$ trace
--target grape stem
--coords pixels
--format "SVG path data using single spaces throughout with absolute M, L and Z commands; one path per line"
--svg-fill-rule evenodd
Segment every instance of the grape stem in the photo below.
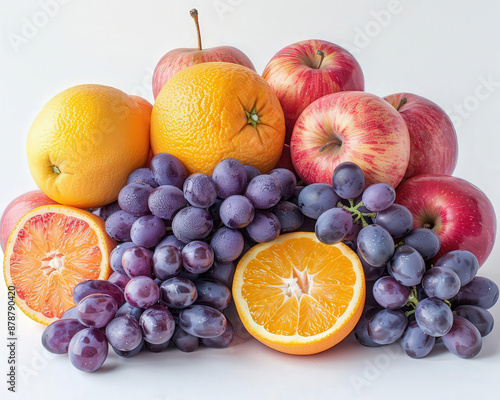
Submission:
M 376 215 L 376 213 L 364 213 L 359 210 L 359 207 L 364 206 L 362 201 L 355 205 L 354 200 L 349 198 L 349 206 L 344 205 L 340 200 L 337 204 L 337 208 L 342 208 L 350 212 L 353 219 L 353 223 L 361 222 L 363 228 L 369 225 L 365 218 L 365 217 L 374 218 Z
M 417 293 L 416 286 L 413 286 L 410 292 L 410 294 L 406 306 L 412 307 L 412 309 L 405 312 L 406 316 L 408 317 L 414 313 L 416 308 L 419 302 L 417 298 Z

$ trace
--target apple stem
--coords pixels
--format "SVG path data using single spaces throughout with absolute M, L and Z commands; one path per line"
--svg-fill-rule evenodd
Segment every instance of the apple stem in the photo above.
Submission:
M 402 106 L 407 103 L 407 100 L 404 96 L 400 101 L 399 105 L 397 106 L 396 110 L 399 111 Z
M 323 145 L 319 150 L 319 152 L 323 152 L 327 147 L 333 144 L 336 145 L 342 145 L 342 142 L 338 140 L 333 140 Z
M 198 50 L 202 50 L 202 45 L 200 28 L 199 26 L 198 13 L 197 9 L 193 9 L 189 11 L 191 16 L 194 20 L 197 31 L 198 45 Z
M 316 52 L 316 55 L 317 53 L 320 57 L 320 60 L 316 68 L 319 69 L 320 69 L 322 63 L 325 55 L 324 52 L 318 49 Z

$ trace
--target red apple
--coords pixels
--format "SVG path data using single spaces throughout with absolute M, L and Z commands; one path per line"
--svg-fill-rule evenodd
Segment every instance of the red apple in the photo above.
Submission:
M 336 166 L 345 161 L 350 161 L 359 165 L 364 172 L 367 185 L 375 183 L 384 182 L 395 188 L 403 177 L 408 164 L 410 148 L 410 140 L 406 124 L 400 114 L 384 100 L 372 94 L 357 92 L 343 92 L 327 95 L 315 101 L 303 111 L 296 123 L 291 140 L 291 149 L 292 161 L 299 176 L 307 183 L 332 183 L 332 175 Z
M 342 91 L 364 91 L 364 77 L 360 66 L 354 57 L 346 50 L 341 47 L 329 42 L 321 40 L 306 40 L 288 46 L 278 52 L 270 61 L 264 71 L 262 76 L 274 89 L 279 99 L 284 112 L 286 125 L 286 136 L 285 143 L 289 143 L 295 123 L 302 111 L 315 100 L 325 95 Z
M 476 255 L 480 266 L 484 263 L 493 248 L 496 232 L 496 217 L 492 204 L 481 190 L 467 181 L 453 176 L 428 174 L 414 177 L 402 183 L 397 189 L 396 203 L 403 205 L 411 211 L 414 217 L 414 228 L 423 227 L 433 229 L 438 235 L 441 241 L 441 248 L 435 259 L 450 251 L 460 249 L 467 250 Z
M 208 62 L 225 62 L 237 64 L 247 67 L 255 71 L 255 68 L 249 58 L 242 52 L 236 48 L 229 46 L 222 46 L 206 49 L 202 49 L 201 37 L 198 20 L 198 13 L 195 8 L 189 12 L 195 21 L 198 37 L 198 48 L 180 48 L 172 50 L 165 54 L 160 60 L 155 68 L 153 75 L 153 93 L 155 99 L 165 83 L 174 75 L 181 70 L 193 65 Z
M 451 120 L 443 109 L 433 102 L 420 96 L 409 93 L 397 93 L 384 98 L 399 111 L 407 125 L 410 137 L 411 147 L 409 164 L 403 179 L 408 179 L 414 176 L 425 174 L 437 174 L 452 175 L 457 162 L 458 150 L 457 136 Z
M 21 217 L 33 209 L 44 205 L 57 204 L 57 203 L 48 197 L 40 190 L 34 190 L 21 195 L 12 200 L 4 211 L 0 220 L 0 235 L 2 251 L 5 251 L 8 239 L 11 232 Z

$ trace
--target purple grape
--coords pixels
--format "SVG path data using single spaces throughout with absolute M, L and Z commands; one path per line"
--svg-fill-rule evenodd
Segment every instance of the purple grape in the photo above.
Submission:
M 186 206 L 187 202 L 182 191 L 177 187 L 169 185 L 164 185 L 156 188 L 149 197 L 148 202 L 148 206 L 153 215 L 160 218 L 168 220 L 172 220 L 174 216 L 178 211 Z
M 290 202 L 298 206 L 298 198 L 301 192 L 305 187 L 306 186 L 298 185 L 300 186 L 296 186 L 292 195 L 288 200 Z
M 376 224 L 381 226 L 387 230 L 393 237 L 398 238 L 406 235 L 413 229 L 413 214 L 405 207 L 398 204 L 394 204 L 382 211 L 379 211 L 373 221 Z
M 115 316 L 116 317 L 120 316 L 121 315 L 128 315 L 134 319 L 138 322 L 140 317 L 144 311 L 144 309 L 132 306 L 127 302 L 121 306 L 118 310 Z
M 195 274 L 199 274 L 204 272 L 208 270 L 213 263 L 214 259 L 214 252 L 210 245 L 204 242 L 200 241 L 193 241 L 184 246 L 182 252 L 183 266 L 187 271 Z
M 130 281 L 130 277 L 127 275 L 116 271 L 112 273 L 108 279 L 108 281 L 114 284 L 119 287 L 123 290 L 128 282 Z
M 70 360 L 73 366 L 78 369 L 87 372 L 93 372 L 101 367 L 106 359 L 108 354 L 108 343 L 105 334 L 97 328 L 88 328 L 80 331 L 74 335 L 69 344 L 68 352 Z
M 159 186 L 168 185 L 175 186 L 180 189 L 182 189 L 183 183 L 187 177 L 187 173 L 186 169 L 180 160 L 173 155 L 166 153 L 160 153 L 155 155 L 151 161 L 150 166 L 154 179 Z
M 68 351 L 69 344 L 73 336 L 80 331 L 87 328 L 76 319 L 61 319 L 53 322 L 44 329 L 42 336 L 42 344 L 45 349 L 54 354 L 66 354 Z
M 94 210 L 93 214 L 98 216 L 106 221 L 112 214 L 121 210 L 121 209 L 117 201 L 114 202 Z
M 170 344 L 170 340 L 166 341 L 166 342 L 158 344 L 152 344 L 146 341 L 144 342 L 144 346 L 149 352 L 156 353 L 160 353 L 164 351 L 168 348 Z
M 309 218 L 317 219 L 324 212 L 332 208 L 336 207 L 340 199 L 333 189 L 331 185 L 320 183 L 316 183 L 307 186 L 301 191 L 298 197 L 298 205 L 302 213 Z
M 454 271 L 460 279 L 461 286 L 468 284 L 477 274 L 479 267 L 478 260 L 474 254 L 466 250 L 456 250 L 447 253 L 440 257 L 436 262 L 434 266 L 437 267 L 445 267 Z
M 217 189 L 215 184 L 211 177 L 201 173 L 197 173 L 189 176 L 184 182 L 183 189 L 184 197 L 191 205 L 202 208 L 207 208 L 214 204 L 217 198 Z
M 66 310 L 61 317 L 61 319 L 77 319 L 78 317 L 76 306 L 75 306 Z
M 400 310 L 383 309 L 372 316 L 368 324 L 368 333 L 370 338 L 376 343 L 383 345 L 393 343 L 402 337 L 403 334 L 406 329 L 408 322 L 407 318 L 404 312 Z
M 119 356 L 123 358 L 131 358 L 135 356 L 140 353 L 144 346 L 144 341 L 142 338 L 141 341 L 138 346 L 134 349 L 130 351 L 122 351 L 112 347 L 115 353 Z
M 469 305 L 464 305 L 454 308 L 454 314 L 464 318 L 471 322 L 478 330 L 482 337 L 486 336 L 492 331 L 494 324 L 494 319 L 491 313 L 487 310 L 483 308 L 477 306 Z
M 442 340 L 447 349 L 452 353 L 462 358 L 471 358 L 475 356 L 480 352 L 482 345 L 482 340 L 481 335 L 477 328 L 468 320 L 459 316 L 453 316 L 453 325 L 447 334 L 442 337 Z
M 84 326 L 99 328 L 105 327 L 114 317 L 118 309 L 118 305 L 116 301 L 112 296 L 105 294 L 92 294 L 82 299 L 77 305 L 78 319 Z
M 163 282 L 160 287 L 162 301 L 169 307 L 178 309 L 185 308 L 191 305 L 196 301 L 198 294 L 195 284 L 191 280 L 180 277 L 172 277 Z
M 222 222 L 229 228 L 240 229 L 249 225 L 254 220 L 255 210 L 253 204 L 248 198 L 240 195 L 234 195 L 236 196 L 231 196 L 224 200 L 221 205 L 219 211 Z
M 210 245 L 214 251 L 214 255 L 216 259 L 223 262 L 236 260 L 240 256 L 244 246 L 244 239 L 242 233 L 237 230 L 225 227 L 222 227 L 215 232 L 211 238 Z
M 363 257 L 360 253 L 358 249 L 357 248 L 356 252 L 360 260 L 363 267 L 365 278 L 367 282 L 375 281 L 384 275 L 385 271 L 386 271 L 385 264 L 384 265 L 375 267 L 366 262 Z
M 332 184 L 335 191 L 338 196 L 344 199 L 354 199 L 362 194 L 365 184 L 365 180 L 363 172 L 359 166 L 352 162 L 343 162 L 336 167 L 333 173 Z
M 235 269 L 235 266 L 233 262 L 220 262 L 215 259 L 213 266 L 206 272 L 203 275 L 204 278 L 209 278 L 214 279 L 224 284 L 226 287 L 231 288 L 232 286 Z
M 396 193 L 394 189 L 389 185 L 385 183 L 379 183 L 368 186 L 362 195 L 362 201 L 365 207 L 371 211 L 376 212 L 382 211 L 388 208 L 393 204 L 396 197 Z
M 426 356 L 430 353 L 434 346 L 435 342 L 435 337 L 430 336 L 424 333 L 420 328 L 414 319 L 408 326 L 403 336 L 401 341 L 401 345 L 403 349 L 407 355 L 413 358 L 422 358 Z
M 195 240 L 204 238 L 208 236 L 212 230 L 213 226 L 213 221 L 208 212 L 204 209 L 193 207 L 186 207 L 178 212 L 175 216 L 172 222 L 172 230 L 177 239 L 185 243 Z
M 281 227 L 279 220 L 275 215 L 268 211 L 259 211 L 255 213 L 253 221 L 245 228 L 247 233 L 252 240 L 258 243 L 270 242 L 278 237 L 280 233 Z
M 142 329 L 144 340 L 151 344 L 159 345 L 171 339 L 175 329 L 175 323 L 172 314 L 163 306 L 159 305 L 155 305 L 144 311 L 140 318 L 139 322 Z
M 425 292 L 428 297 L 436 297 L 442 300 L 450 299 L 456 295 L 460 289 L 460 279 L 454 271 L 445 267 L 433 267 L 423 275 L 422 286 Z
M 361 229 L 357 237 L 357 244 L 359 253 L 366 262 L 372 266 L 377 267 L 385 265 L 391 258 L 394 253 L 394 242 L 392 237 L 389 232 L 380 226 L 375 224 L 373 225 L 369 225 Z
M 378 304 L 385 308 L 392 309 L 399 309 L 405 306 L 408 301 L 410 293 L 410 289 L 407 287 L 400 284 L 392 277 L 388 276 L 385 276 L 378 279 L 373 286 L 373 295 Z
M 114 213 L 106 220 L 105 225 L 105 229 L 109 236 L 118 241 L 123 242 L 131 242 L 131 237 L 130 233 L 133 224 L 138 218 L 124 211 L 119 211 Z
M 487 309 L 491 308 L 497 302 L 499 295 L 499 288 L 493 281 L 487 278 L 476 276 L 467 284 L 461 287 L 461 288 L 457 295 L 457 299 L 458 305 L 475 305 Z
M 150 277 L 142 276 L 138 276 L 131 279 L 127 285 L 124 292 L 126 301 L 131 305 L 138 308 L 147 308 L 152 306 L 159 300 L 160 294 L 158 286 Z
M 387 266 L 388 272 L 401 284 L 405 286 L 412 286 L 420 284 L 425 272 L 425 262 L 419 252 L 407 245 L 402 245 L 396 249 L 394 255 Z
M 426 298 L 419 302 L 415 310 L 415 317 L 418 324 L 424 333 L 431 336 L 438 337 L 445 335 L 451 328 L 453 321 L 453 315 L 449 306 L 442 300 L 435 298 Z
M 285 233 L 297 231 L 304 223 L 304 216 L 300 210 L 298 206 L 288 201 L 281 201 L 274 207 L 273 207 L 271 211 L 278 219 L 280 221 L 281 229 L 280 233 Z
M 118 196 L 118 201 L 121 209 L 126 212 L 134 216 L 138 217 L 149 214 L 150 212 L 148 205 L 148 199 L 154 189 L 150 186 L 141 182 L 137 182 L 126 185 L 124 188 L 122 188 Z
M 438 252 L 441 245 L 440 240 L 438 236 L 433 230 L 425 228 L 419 228 L 414 230 L 404 237 L 404 244 L 408 245 L 416 250 L 420 253 L 424 260 L 429 260 L 433 258 Z
M 232 325 L 227 318 L 227 323 L 226 328 L 223 333 L 219 336 L 211 338 L 201 338 L 201 342 L 205 347 L 212 348 L 226 348 L 230 345 L 233 340 L 234 336 L 234 330 Z
M 218 196 L 223 199 L 228 198 L 229 196 L 241 194 L 247 185 L 247 172 L 244 166 L 238 161 L 236 159 L 228 158 L 218 163 L 215 168 L 212 174 L 212 178 L 216 186 Z
M 203 305 L 195 305 L 183 310 L 179 315 L 179 326 L 185 331 L 190 334 L 200 338 L 211 338 L 219 336 L 225 331 L 227 325 L 227 321 L 224 315 L 219 311 L 211 307 Z
M 181 270 L 183 265 L 181 251 L 175 247 L 170 245 L 164 245 L 160 247 L 156 247 L 153 257 L 153 271 L 155 276 L 162 281 L 167 279 L 173 276 L 178 274 Z
M 282 196 L 282 190 L 280 182 L 275 176 L 267 175 L 259 175 L 251 180 L 245 190 L 244 194 L 252 203 L 256 209 L 268 209 L 276 205 L 280 200 Z
M 124 253 L 128 248 L 135 247 L 135 243 L 131 242 L 124 242 L 115 247 L 112 251 L 110 255 L 110 265 L 113 270 L 122 274 L 126 274 L 126 273 L 122 266 L 122 258 Z
M 81 282 L 76 285 L 73 291 L 73 299 L 77 305 L 83 298 L 84 298 L 92 294 L 107 294 L 111 296 L 116 300 L 118 307 L 119 307 L 125 303 L 124 293 L 119 287 L 112 283 L 105 280 L 86 280 Z
M 334 244 L 343 240 L 352 229 L 353 223 L 352 217 L 350 212 L 342 208 L 331 208 L 320 215 L 316 222 L 315 229 L 316 236 L 322 243 L 329 244 Z
M 249 182 L 255 177 L 261 174 L 259 170 L 256 168 L 252 166 L 248 165 L 244 165 L 244 167 L 247 173 L 247 182 Z
M 353 331 L 356 339 L 359 343 L 365 346 L 370 347 L 377 347 L 382 346 L 372 340 L 368 333 L 368 325 L 371 318 L 377 313 L 383 309 L 379 307 L 365 307 L 361 316 L 358 322 Z
M 199 338 L 188 333 L 178 326 L 176 326 L 174 334 L 172 338 L 172 342 L 173 342 L 176 348 L 184 352 L 191 352 L 197 349 L 199 346 L 200 339 Z
M 158 183 L 154 180 L 152 172 L 149 168 L 140 168 L 135 170 L 128 176 L 127 180 L 127 184 L 135 183 L 140 182 L 140 183 L 144 183 L 154 188 L 158 187 Z
M 268 174 L 278 179 L 281 186 L 282 192 L 282 199 L 285 200 L 289 199 L 293 194 L 295 190 L 297 182 L 295 174 L 291 171 L 287 169 L 283 168 L 278 168 L 273 170 Z
M 107 324 L 105 333 L 109 344 L 115 349 L 124 352 L 130 352 L 137 348 L 142 342 L 142 332 L 141 327 L 135 319 L 129 315 L 124 314 L 116 317 Z
M 220 213 L 220 208 L 223 201 L 222 199 L 217 198 L 213 205 L 208 208 L 208 211 L 213 221 L 214 226 L 219 226 L 221 222 Z
M 184 268 L 183 267 L 177 276 L 175 277 L 184 278 L 194 282 L 198 278 L 200 274 L 193 273 L 189 272 Z
M 185 244 L 176 238 L 175 235 L 172 234 L 167 236 L 158 243 L 156 247 L 159 248 L 165 245 L 173 246 L 174 247 L 181 251 Z
M 148 248 L 156 246 L 165 235 L 166 231 L 166 227 L 163 220 L 153 215 L 149 215 L 138 218 L 134 223 L 131 230 L 131 239 L 136 245 Z
M 142 247 L 137 246 L 128 248 L 123 254 L 122 259 L 122 265 L 125 272 L 131 279 L 138 276 L 146 276 L 152 278 L 152 261 L 153 253 L 149 250 Z
M 225 285 L 220 282 L 216 280 L 202 279 L 198 279 L 195 283 L 196 288 L 198 296 L 196 302 L 198 304 L 206 305 L 214 308 L 221 311 L 227 307 L 231 301 L 231 292 Z
M 358 222 L 354 223 L 353 221 L 352 227 L 347 234 L 344 239 L 344 243 L 347 241 L 351 241 L 356 242 L 354 248 L 355 250 L 357 247 L 357 239 L 358 235 L 362 228 L 362 225 Z

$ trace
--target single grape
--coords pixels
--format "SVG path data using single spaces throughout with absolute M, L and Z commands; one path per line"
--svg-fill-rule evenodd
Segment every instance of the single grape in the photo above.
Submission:
M 135 221 L 131 229 L 131 239 L 136 245 L 148 248 L 155 247 L 166 234 L 166 227 L 163 220 L 153 215 L 147 215 L 139 218 Z
M 474 254 L 466 250 L 456 250 L 447 253 L 440 257 L 436 262 L 434 266 L 437 267 L 445 267 L 454 271 L 460 279 L 461 286 L 468 284 L 477 274 L 479 267 L 478 260 Z
M 211 246 L 204 242 L 200 241 L 192 241 L 185 246 L 182 251 L 182 255 L 183 265 L 185 269 L 189 272 L 197 274 L 203 273 L 209 269 L 213 263 L 214 259 L 214 251 Z
M 419 228 L 412 231 L 406 236 L 404 238 L 404 244 L 408 245 L 416 250 L 420 253 L 424 260 L 429 260 L 433 258 L 438 252 L 441 245 L 440 240 L 438 236 L 433 230 L 426 228 Z
M 244 194 L 252 203 L 256 209 L 268 209 L 276 205 L 280 200 L 282 196 L 282 190 L 281 185 L 277 177 L 265 174 L 267 175 L 259 175 L 251 180 L 245 190 Z
M 168 309 L 161 305 L 155 305 L 145 310 L 141 316 L 139 322 L 142 329 L 144 340 L 151 344 L 155 344 L 156 345 L 164 343 L 172 338 L 175 328 L 175 324 L 173 316 Z
M 226 348 L 230 345 L 233 340 L 234 336 L 234 330 L 232 325 L 228 318 L 226 328 L 222 334 L 216 337 L 210 338 L 201 338 L 201 342 L 205 347 L 212 348 Z
M 413 229 L 413 214 L 405 207 L 398 204 L 394 204 L 382 211 L 379 211 L 373 221 L 376 224 L 381 226 L 387 230 L 393 237 L 398 238 L 406 235 Z
M 278 219 L 280 221 L 281 229 L 280 233 L 285 233 L 297 231 L 301 227 L 304 222 L 304 216 L 300 210 L 298 206 L 288 201 L 281 201 L 274 207 L 270 210 Z
M 486 336 L 492 331 L 494 324 L 494 319 L 491 313 L 487 310 L 481 307 L 476 306 L 472 305 L 463 305 L 455 308 L 453 314 L 464 318 L 471 322 L 478 330 L 482 337 Z
M 124 253 L 128 248 L 135 247 L 135 243 L 131 242 L 125 242 L 121 243 L 113 249 L 110 255 L 110 260 L 109 260 L 111 268 L 115 271 L 124 274 L 126 274 L 122 266 L 122 258 Z
M 410 289 L 407 287 L 400 284 L 393 277 L 385 276 L 378 279 L 373 286 L 373 295 L 378 304 L 385 308 L 397 310 L 405 306 L 408 301 L 410 293 Z
M 121 315 L 128 315 L 134 319 L 138 322 L 140 317 L 144 311 L 144 309 L 142 308 L 135 307 L 126 302 L 119 308 L 115 316 L 116 317 L 120 316 Z
M 198 279 L 195 283 L 196 288 L 198 296 L 195 304 L 200 304 L 209 306 L 221 311 L 227 307 L 231 301 L 231 291 L 225 285 L 220 282 L 215 280 L 203 279 Z
M 213 227 L 213 221 L 208 212 L 204 209 L 193 207 L 186 207 L 179 211 L 175 216 L 172 222 L 172 230 L 177 239 L 185 243 L 187 243 L 193 240 L 202 239 L 209 235 Z
M 430 353 L 434 346 L 435 342 L 435 337 L 425 334 L 420 328 L 415 320 L 410 322 L 403 336 L 401 341 L 401 345 L 403 349 L 407 355 L 413 358 L 422 358 L 426 356 Z
M 138 308 L 147 308 L 152 306 L 159 300 L 160 292 L 158 287 L 154 280 L 149 277 L 143 276 L 138 276 L 131 279 L 127 285 L 124 292 L 126 301 L 131 305 Z
M 453 321 L 453 315 L 449 306 L 443 301 L 439 299 L 430 297 L 419 302 L 415 310 L 415 317 L 418 324 L 424 333 L 431 336 L 438 337 L 445 335 L 451 328 Z
M 92 213 L 98 216 L 106 221 L 112 214 L 121 210 L 121 209 L 117 201 L 114 202 L 94 210 Z
M 236 196 L 231 196 L 224 200 L 221 205 L 219 211 L 222 222 L 229 228 L 240 229 L 249 225 L 254 220 L 255 210 L 253 204 L 248 198 L 240 195 L 234 195 Z
M 380 307 L 365 307 L 362 314 L 358 322 L 353 331 L 356 339 L 359 343 L 365 346 L 370 347 L 377 347 L 382 346 L 372 340 L 368 333 L 368 325 L 371 318 L 377 313 L 383 309 Z
M 130 351 L 122 351 L 112 347 L 115 353 L 119 356 L 123 358 L 131 358 L 135 356 L 140 353 L 144 346 L 144 341 L 142 338 L 141 341 L 138 346 L 134 349 Z
M 203 305 L 194 305 L 183 310 L 179 315 L 179 326 L 189 334 L 202 338 L 211 338 L 219 336 L 225 331 L 227 325 L 227 321 L 224 315 L 219 311 L 211 307 Z
M 279 220 L 275 215 L 268 211 L 257 211 L 252 222 L 245 228 L 247 233 L 252 240 L 258 243 L 268 242 L 273 240 L 277 238 L 280 234 L 281 226 Z
M 297 182 L 295 174 L 291 171 L 287 169 L 283 168 L 276 168 L 271 171 L 268 175 L 274 176 L 279 182 L 281 186 L 282 192 L 282 199 L 285 200 L 289 199 L 293 194 L 295 190 Z
M 181 251 L 185 244 L 176 238 L 175 235 L 172 234 L 167 236 L 163 239 L 157 244 L 156 248 L 159 248 L 165 245 L 169 245 L 174 247 Z
M 247 173 L 247 182 L 249 182 L 255 177 L 261 174 L 259 170 L 256 168 L 250 165 L 244 165 L 244 167 Z
M 99 328 L 105 327 L 114 317 L 118 309 L 118 305 L 115 299 L 111 296 L 107 294 L 92 294 L 82 299 L 77 305 L 78 319 L 84 326 Z
M 442 340 L 447 349 L 452 353 L 462 358 L 471 358 L 475 356 L 480 352 L 482 345 L 482 340 L 481 335 L 477 328 L 468 320 L 459 316 L 453 316 L 453 325 L 447 334 L 442 337 Z
M 316 183 L 307 186 L 301 190 L 298 199 L 298 205 L 302 213 L 309 218 L 317 219 L 325 211 L 335 207 L 340 199 L 333 189 L 331 185 L 320 183 Z
M 116 301 L 119 307 L 125 303 L 124 292 L 117 286 L 105 280 L 86 280 L 81 282 L 76 285 L 73 291 L 73 301 L 77 304 L 84 298 L 92 294 L 107 294 L 113 297 Z
M 372 316 L 368 324 L 368 333 L 370 338 L 376 343 L 383 345 L 393 343 L 401 338 L 408 324 L 408 320 L 404 312 L 400 310 L 383 309 Z
M 137 348 L 142 342 L 142 332 L 139 323 L 129 315 L 124 314 L 116 317 L 107 324 L 105 332 L 106 336 L 109 343 L 113 348 L 123 352 L 130 352 Z
M 160 247 L 157 246 L 154 252 L 153 259 L 152 258 L 153 266 L 153 270 L 154 274 L 157 278 L 161 280 L 165 280 L 169 278 L 178 274 L 181 270 L 183 265 L 181 251 L 175 247 L 170 245 L 164 245 Z
M 44 348 L 50 352 L 56 354 L 66 354 L 68 351 L 69 344 L 73 336 L 80 331 L 87 328 L 76 319 L 61 319 L 51 323 L 51 324 L 47 326 L 43 332 L 41 341 Z
M 123 290 L 128 282 L 129 282 L 130 278 L 128 275 L 120 273 L 121 272 L 116 272 L 116 271 L 112 273 L 108 279 L 108 282 L 110 282 L 114 284 L 119 287 Z
M 343 240 L 352 229 L 353 223 L 352 217 L 350 212 L 342 208 L 331 208 L 320 215 L 316 222 L 315 229 L 316 236 L 322 243 L 329 244 L 334 244 Z
M 157 217 L 168 220 L 172 220 L 177 212 L 186 206 L 187 202 L 182 191 L 175 186 L 169 185 L 164 185 L 156 188 L 149 197 L 148 202 L 148 206 L 151 213 Z
M 170 340 L 166 341 L 166 342 L 158 344 L 152 344 L 146 341 L 144 341 L 144 346 L 149 352 L 156 353 L 160 353 L 164 351 L 168 348 L 170 344 Z
M 216 259 L 223 262 L 236 260 L 240 255 L 244 247 L 244 239 L 242 233 L 237 230 L 225 227 L 222 227 L 214 233 L 210 241 L 210 246 L 212 247 Z
M 460 289 L 460 279 L 454 271 L 446 267 L 437 267 L 435 266 L 425 273 L 422 280 L 422 286 L 428 297 L 436 297 L 442 300 L 450 299 L 456 295 Z
M 457 295 L 458 305 L 475 305 L 487 309 L 491 308 L 497 302 L 499 295 L 499 289 L 495 282 L 487 278 L 476 276 L 467 284 L 461 287 L 461 288 Z
M 231 288 L 232 286 L 235 269 L 235 266 L 233 262 L 220 262 L 215 259 L 213 266 L 201 276 L 205 278 L 209 278 L 214 279 L 224 284 L 226 287 Z
M 365 184 L 365 180 L 363 172 L 359 166 L 352 162 L 343 162 L 336 167 L 333 173 L 332 182 L 333 187 L 338 196 L 344 199 L 354 199 L 361 195 Z
M 118 198 L 119 205 L 122 210 L 134 216 L 139 217 L 150 213 L 148 205 L 148 199 L 154 189 L 150 186 L 141 182 L 134 182 L 123 187 L 119 193 Z
M 137 276 L 146 276 L 152 278 L 152 261 L 153 253 L 149 250 L 142 247 L 137 246 L 128 248 L 123 254 L 122 259 L 122 265 L 125 272 L 131 279 Z
M 358 251 L 365 261 L 372 266 L 376 267 L 380 267 L 386 264 L 390 260 L 394 253 L 394 242 L 392 237 L 389 232 L 379 225 L 369 225 L 365 227 L 358 233 L 357 240 Z
M 160 153 L 155 155 L 151 161 L 150 166 L 154 179 L 158 185 L 171 185 L 181 189 L 185 180 L 187 177 L 187 172 L 181 161 L 176 157 L 167 153 Z
M 394 189 L 389 185 L 385 183 L 376 183 L 378 184 L 373 184 L 366 188 L 362 195 L 362 201 L 364 205 L 371 211 L 376 212 L 382 211 L 388 208 L 393 204 L 396 197 L 396 193 Z
M 371 282 L 375 281 L 384 275 L 385 271 L 386 271 L 385 264 L 381 266 L 373 266 L 366 262 L 361 254 L 360 255 L 359 249 L 356 249 L 356 252 L 360 260 L 363 267 L 366 282 Z
M 198 296 L 197 288 L 191 280 L 177 276 L 168 279 L 163 282 L 160 287 L 161 299 L 168 307 L 182 309 L 180 308 L 185 308 L 193 304 L 196 300 Z
M 75 306 L 66 310 L 61 317 L 61 319 L 77 319 L 78 317 L 76 306 Z
M 228 158 L 218 163 L 214 169 L 212 174 L 212 178 L 216 186 L 218 196 L 223 199 L 233 195 L 240 195 L 244 190 L 247 184 L 247 172 L 244 166 L 237 159 Z
M 185 181 L 183 187 L 184 198 L 192 205 L 198 207 L 207 208 L 214 204 L 214 203 L 217 198 L 217 188 L 212 178 L 207 175 L 200 173 L 196 173 L 189 176 Z
M 154 179 L 152 172 L 149 168 L 140 168 L 135 170 L 131 173 L 130 174 L 127 179 L 127 184 L 135 183 L 137 182 L 144 183 L 154 188 L 158 187 L 158 184 Z
M 105 225 L 105 229 L 109 236 L 118 241 L 123 242 L 131 242 L 131 237 L 130 233 L 133 224 L 138 218 L 124 211 L 119 211 L 114 213 L 106 220 Z
M 200 339 L 199 338 L 188 333 L 178 326 L 176 326 L 174 334 L 172 338 L 172 342 L 173 342 L 176 348 L 184 352 L 191 352 L 197 349 L 199 346 Z
M 101 367 L 106 359 L 108 354 L 108 343 L 105 334 L 97 328 L 88 328 L 80 331 L 74 335 L 69 344 L 68 350 L 69 358 L 73 366 L 78 369 L 87 372 L 93 372 Z
M 392 258 L 387 265 L 388 272 L 401 284 L 405 286 L 412 286 L 420 284 L 425 272 L 425 262 L 419 252 L 407 245 L 403 245 L 397 248 Z

